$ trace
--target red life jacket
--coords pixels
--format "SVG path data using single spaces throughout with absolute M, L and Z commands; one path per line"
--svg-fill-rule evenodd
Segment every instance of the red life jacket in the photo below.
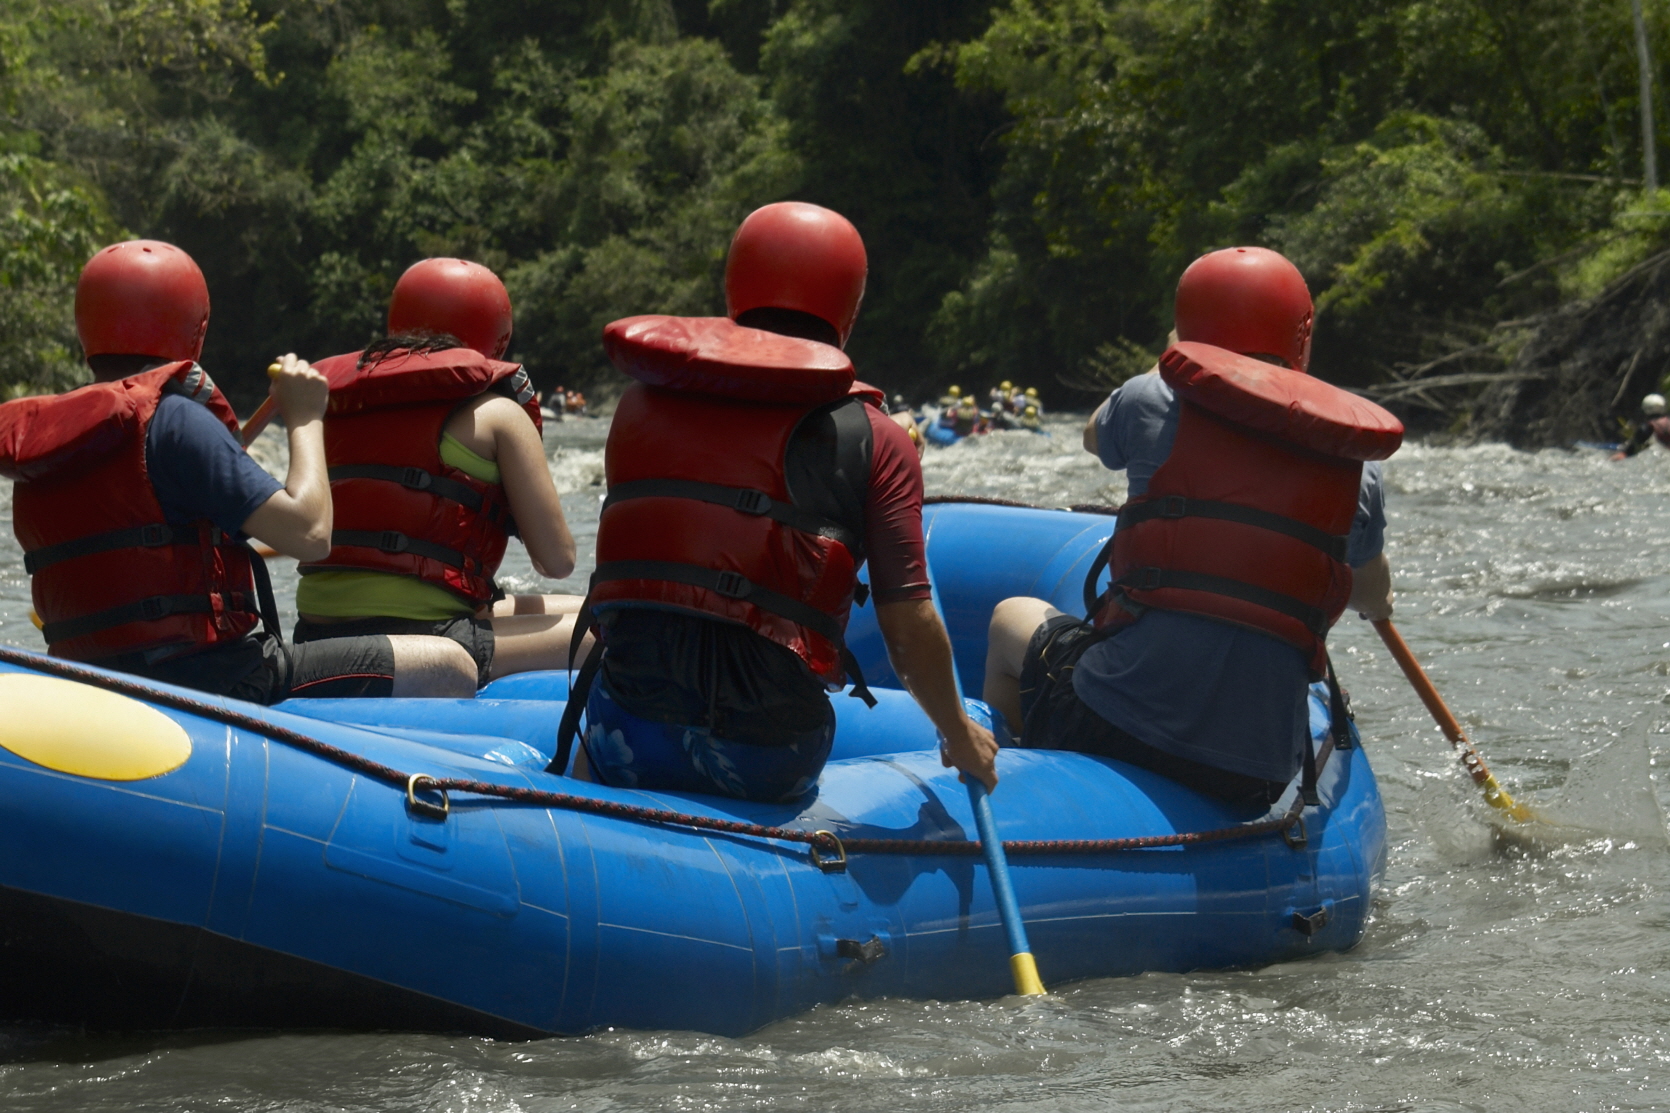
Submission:
M 539 429 L 542 417 L 526 373 L 519 365 L 493 360 L 471 349 L 458 348 L 432 352 L 397 352 L 361 368 L 359 352 L 330 357 L 314 366 L 332 382 L 324 432 L 334 511 L 333 548 L 325 560 L 300 566 L 299 573 L 352 570 L 408 575 L 452 591 L 475 608 L 499 596 L 493 579 L 515 527 L 502 485 L 484 482 L 442 462 L 439 444 L 447 422 L 463 403 L 495 388 L 516 399 Z
M 879 409 L 885 409 L 886 403 L 885 393 L 879 388 L 867 383 L 855 379 L 848 391 L 849 396 L 857 397 L 869 404 Z
M 797 654 L 814 674 L 833 686 L 848 672 L 861 687 L 862 678 L 844 645 L 844 631 L 863 561 L 863 516 L 873 446 L 864 395 L 848 395 L 854 376 L 848 357 L 832 346 L 737 326 L 726 318 L 637 317 L 615 322 L 605 330 L 605 348 L 615 365 L 638 380 L 617 406 L 604 454 L 608 492 L 600 517 L 590 599 L 596 611 L 625 605 L 670 608 L 738 622 Z M 827 414 L 820 448 L 790 451 L 798 431 Z
M 1108 551 L 1112 588 L 1092 611 L 1098 629 L 1130 623 L 1150 607 L 1191 613 L 1264 632 L 1300 649 L 1316 679 L 1325 669 L 1324 638 L 1350 598 L 1353 574 L 1345 559 L 1349 532 L 1357 508 L 1362 461 L 1386 459 L 1399 447 L 1404 429 L 1394 416 L 1373 403 L 1303 374 L 1200 343 L 1176 344 L 1161 357 L 1161 375 L 1181 398 L 1176 440 L 1145 493 L 1123 506 Z
M 85 386 L 61 395 L 25 398 L 0 405 L 0 473 L 14 479 L 13 528 L 25 554 L 34 604 L 52 655 L 86 661 L 173 645 L 202 649 L 245 637 L 260 619 L 251 552 L 205 520 L 186 527 L 168 525 L 145 467 L 147 431 L 161 398 L 177 392 L 207 407 L 235 436 L 240 428 L 233 410 L 204 371 L 192 361 L 170 363 L 118 381 Z

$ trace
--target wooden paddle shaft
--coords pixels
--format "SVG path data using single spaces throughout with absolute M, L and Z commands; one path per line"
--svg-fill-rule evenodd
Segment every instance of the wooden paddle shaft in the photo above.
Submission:
M 268 396 L 243 426 L 241 436 L 244 447 L 251 445 L 271 421 L 277 412 L 276 400 Z
M 1375 620 L 1372 624 L 1424 704 L 1447 738 L 1456 746 L 1470 746 L 1469 740 L 1397 629 L 1389 619 Z
M 1509 812 L 1517 819 L 1526 820 L 1533 817 L 1533 812 L 1518 803 L 1497 782 L 1401 636 L 1391 620 L 1373 620 L 1373 625 L 1431 715 L 1454 747 L 1460 751 L 1460 760 L 1475 783 L 1483 787 L 1486 800 L 1493 806 Z
M 242 444 L 246 449 L 262 433 L 277 412 L 277 402 L 270 394 L 261 404 L 244 425 L 241 431 Z M 267 369 L 267 374 L 270 379 L 276 377 L 281 371 L 281 364 L 275 360 Z

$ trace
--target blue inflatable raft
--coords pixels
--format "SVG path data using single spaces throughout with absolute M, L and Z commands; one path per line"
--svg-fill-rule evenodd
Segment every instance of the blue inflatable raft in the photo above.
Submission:
M 922 434 L 929 443 L 943 447 L 956 443 L 965 437 L 958 433 L 953 426 L 948 426 L 937 420 L 923 423 L 921 428 Z
M 812 797 L 793 807 L 598 787 L 546 773 L 567 679 L 559 673 L 506 678 L 472 701 L 300 701 L 265 709 L 4 650 L 0 668 L 0 1019 L 116 1028 L 260 1026 L 458 1030 L 522 1038 L 616 1026 L 741 1034 L 815 1005 L 855 997 L 991 998 L 1009 991 L 1008 960 L 985 866 L 966 844 L 976 838 L 965 787 L 938 762 L 933 729 L 904 692 L 885 692 L 876 711 L 840 697 L 836 752 Z M 1004 839 L 1048 844 L 1010 851 L 1013 879 L 1045 984 L 1144 971 L 1258 965 L 1351 946 L 1361 937 L 1384 848 L 1384 815 L 1374 777 L 1360 747 L 1333 751 L 1319 777 L 1320 804 L 1291 813 L 1295 789 L 1267 815 L 1248 815 L 1116 762 L 1069 753 L 1005 750 L 994 803 Z M 991 606 L 1009 594 L 1038 594 L 1071 611 L 1111 517 L 955 504 L 928 509 L 930 547 L 965 689 L 978 690 Z M 869 609 L 855 612 L 851 640 L 874 683 L 894 683 Z M 819 844 L 688 825 L 712 820 L 819 836 Z M 1173 845 L 1074 852 L 1060 840 L 1144 839 Z M 410 776 L 477 783 L 501 793 L 435 792 Z M 840 853 L 865 839 L 908 840 L 905 853 Z M 1313 730 L 1329 737 L 1325 700 L 1313 697 Z M 1226 831 L 1240 836 L 1200 842 L 1174 836 Z M 683 825 L 631 810 L 685 813 Z

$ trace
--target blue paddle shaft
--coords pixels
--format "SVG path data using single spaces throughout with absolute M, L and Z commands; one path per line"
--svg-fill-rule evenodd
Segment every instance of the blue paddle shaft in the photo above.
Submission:
M 968 792 L 1002 924 L 1006 934 L 1011 956 L 1027 956 L 1024 960 L 1032 971 L 1032 961 L 1024 924 L 1014 892 L 1007 863 L 986 786 L 971 775 L 966 777 Z M 932 603 L 943 624 L 944 613 L 930 559 L 927 567 Z M 961 702 L 964 696 L 957 666 L 953 659 L 952 673 L 957 695 Z M 1034 990 L 1026 989 L 1017 973 L 1017 991 L 1022 992 L 1042 992 L 1041 984 Z M 1030 977 L 1036 985 L 1035 970 Z
M 970 776 L 967 787 L 995 896 L 1011 954 L 1031 953 L 1024 924 L 1014 892 L 1005 855 L 985 784 Z

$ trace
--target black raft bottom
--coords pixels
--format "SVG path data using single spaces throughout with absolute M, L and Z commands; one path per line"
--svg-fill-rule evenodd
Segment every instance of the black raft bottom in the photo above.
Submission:
M 383 982 L 189 927 L 0 886 L 0 1022 L 36 1022 L 104 1031 L 223 1028 L 392 1030 L 467 1033 L 512 1039 L 536 1038 L 550 1034 Z

